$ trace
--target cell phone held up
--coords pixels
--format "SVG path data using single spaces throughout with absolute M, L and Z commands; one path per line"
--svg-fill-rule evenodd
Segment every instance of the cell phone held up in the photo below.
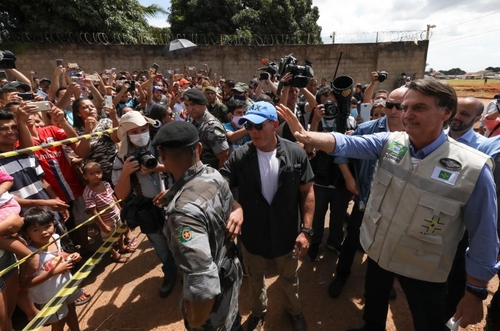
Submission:
M 63 59 L 56 59 L 56 66 L 58 67 L 62 67 L 63 65 Z
M 131 92 L 131 93 L 135 92 L 135 81 L 133 80 L 129 80 L 131 81 L 126 81 L 125 83 L 129 84 L 129 87 L 127 91 Z
M 51 107 L 49 102 L 47 101 L 41 101 L 37 102 L 31 102 L 30 105 L 34 105 L 38 107 L 38 109 L 33 112 L 43 111 L 47 111 L 51 110 Z
M 23 99 L 21 100 L 33 100 L 34 98 L 34 94 L 32 93 L 20 93 L 17 95 Z
M 112 108 L 113 104 L 113 97 L 110 95 L 105 95 L 104 98 L 104 107 L 111 108 Z

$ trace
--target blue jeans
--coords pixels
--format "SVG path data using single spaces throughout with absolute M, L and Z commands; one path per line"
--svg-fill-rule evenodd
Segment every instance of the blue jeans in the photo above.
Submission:
M 154 250 L 156 254 L 160 260 L 162 264 L 162 269 L 165 278 L 172 278 L 176 276 L 177 269 L 173 255 L 168 246 L 167 238 L 161 233 L 150 233 L 146 235 Z

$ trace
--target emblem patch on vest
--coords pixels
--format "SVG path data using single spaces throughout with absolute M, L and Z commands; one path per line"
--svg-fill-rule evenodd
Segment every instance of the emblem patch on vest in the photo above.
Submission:
M 388 147 L 385 157 L 386 158 L 395 162 L 398 163 L 400 162 L 408 150 L 408 147 L 405 146 L 397 142 L 393 141 Z
M 444 166 L 446 169 L 454 171 L 459 171 L 462 169 L 462 165 L 458 161 L 448 158 L 443 158 L 439 160 L 440 164 Z
M 439 234 L 440 233 L 436 233 L 437 230 L 438 232 L 442 230 L 441 225 L 444 225 L 444 223 L 440 223 L 440 218 L 433 215 L 432 219 L 430 219 L 424 218 L 424 222 L 426 222 L 426 224 L 422 224 L 422 227 L 426 228 L 425 229 L 424 231 L 421 231 L 421 234 L 427 236 L 435 236 Z
M 182 244 L 184 244 L 188 242 L 192 239 L 192 232 L 191 228 L 187 226 L 182 226 L 178 231 L 178 241 Z
M 431 178 L 436 180 L 453 186 L 458 178 L 459 172 L 457 171 L 451 171 L 447 169 L 437 166 L 436 166 L 433 171 Z

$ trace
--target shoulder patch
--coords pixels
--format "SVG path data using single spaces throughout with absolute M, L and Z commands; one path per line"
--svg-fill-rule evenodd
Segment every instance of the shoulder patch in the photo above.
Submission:
M 178 241 L 182 244 L 184 244 L 190 241 L 191 241 L 193 235 L 192 232 L 191 228 L 187 226 L 182 226 L 184 227 L 179 228 L 177 238 L 178 236 Z
M 217 127 L 214 128 L 214 133 L 215 135 L 220 137 L 224 137 L 226 136 L 224 131 Z

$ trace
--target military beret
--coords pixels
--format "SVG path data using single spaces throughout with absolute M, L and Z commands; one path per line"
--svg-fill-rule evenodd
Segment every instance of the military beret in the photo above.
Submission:
M 196 104 L 203 105 L 205 105 L 207 102 L 206 98 L 204 94 L 201 90 L 196 89 L 192 88 L 194 89 L 188 89 L 188 90 L 184 92 L 183 99 L 185 101 L 190 101 Z
M 159 146 L 167 148 L 183 148 L 192 146 L 199 141 L 199 136 L 198 131 L 194 125 L 188 122 L 182 121 L 174 121 L 168 123 L 161 127 L 161 128 L 155 136 L 152 142 L 154 146 Z

